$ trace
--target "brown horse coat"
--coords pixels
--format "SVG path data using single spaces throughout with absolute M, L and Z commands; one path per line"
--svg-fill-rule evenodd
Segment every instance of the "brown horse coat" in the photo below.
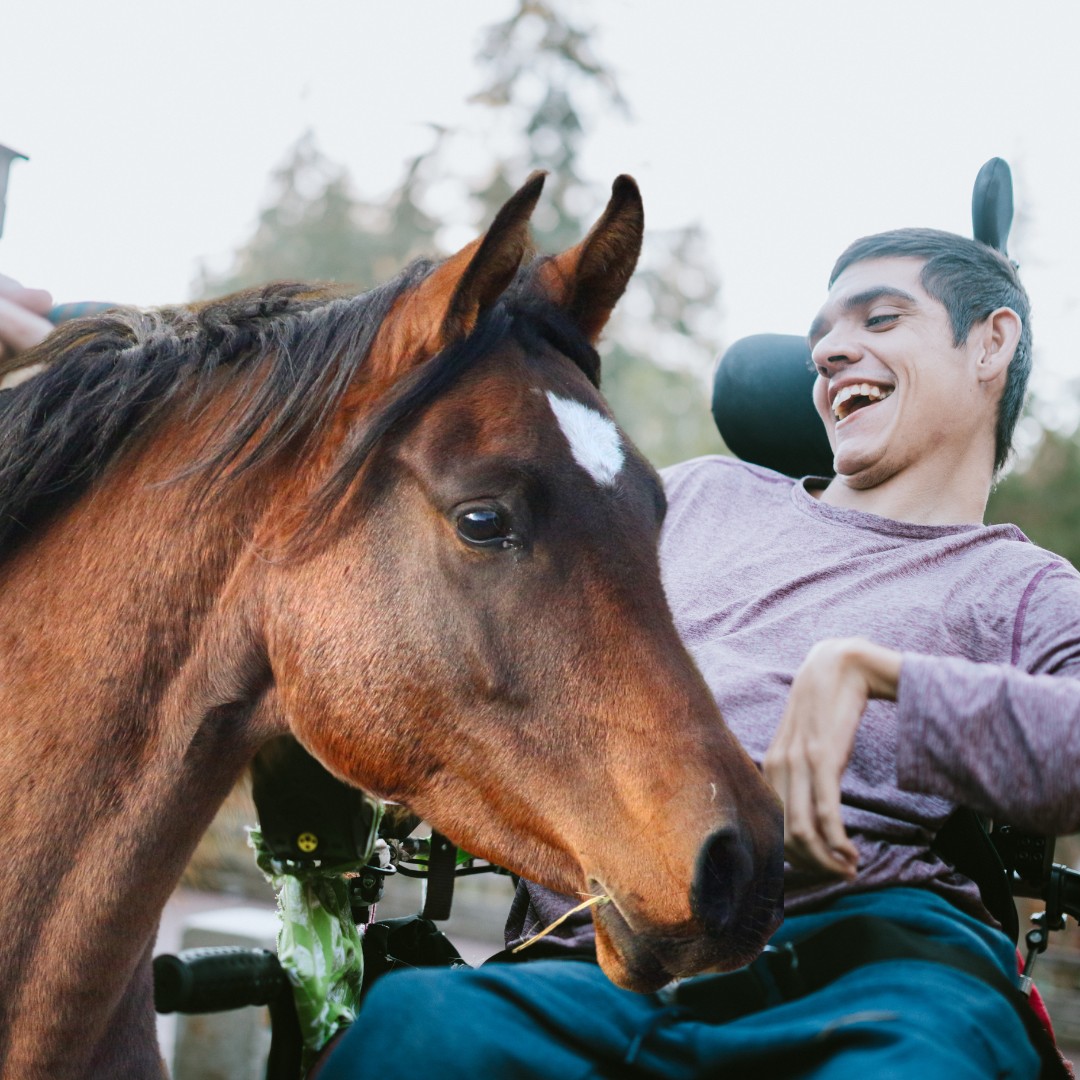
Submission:
M 152 1076 L 157 1070 L 148 960 L 158 918 L 201 832 L 260 744 L 288 730 L 337 775 L 412 807 L 470 850 L 564 892 L 603 890 L 614 899 L 597 916 L 600 959 L 615 980 L 644 990 L 711 964 L 738 965 L 755 955 L 781 915 L 782 814 L 776 800 L 730 734 L 676 635 L 661 590 L 655 548 L 665 501 L 655 473 L 618 432 L 597 392 L 599 364 L 593 345 L 636 262 L 643 222 L 636 185 L 620 177 L 605 215 L 578 248 L 520 268 L 529 247 L 527 221 L 543 180 L 535 176 L 502 210 L 486 235 L 441 265 L 419 265 L 367 296 L 303 284 L 273 286 L 192 308 L 116 312 L 63 327 L 32 356 L 48 369 L 0 399 L 0 825 L 6 857 L 0 867 L 0 1077 Z

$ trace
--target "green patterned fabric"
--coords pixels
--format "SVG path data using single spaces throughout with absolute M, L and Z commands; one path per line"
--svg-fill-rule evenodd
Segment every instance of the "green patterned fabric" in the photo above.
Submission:
M 278 937 L 278 958 L 292 985 L 305 1051 L 304 1069 L 340 1028 L 349 1025 L 355 1018 L 363 975 L 362 933 L 353 920 L 344 872 L 362 869 L 371 856 L 377 834 L 377 818 L 372 830 L 371 847 L 362 859 L 350 864 L 312 868 L 275 859 L 266 848 L 259 829 L 249 829 L 249 841 L 256 854 L 256 862 L 276 890 L 281 924 Z

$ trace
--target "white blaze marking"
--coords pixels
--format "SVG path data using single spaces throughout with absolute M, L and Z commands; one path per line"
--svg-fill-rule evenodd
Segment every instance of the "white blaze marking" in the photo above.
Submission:
M 611 485 L 622 467 L 625 457 L 620 434 L 614 423 L 594 410 L 577 401 L 560 397 L 549 391 L 546 396 L 571 449 L 574 460 L 599 483 Z

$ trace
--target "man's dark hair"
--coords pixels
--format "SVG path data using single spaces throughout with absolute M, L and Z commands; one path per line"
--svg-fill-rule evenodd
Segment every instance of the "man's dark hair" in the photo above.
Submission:
M 1023 407 L 1031 365 L 1030 301 L 1014 267 L 1007 257 L 983 243 L 939 230 L 910 228 L 885 232 L 856 240 L 840 256 L 832 270 L 829 283 L 830 288 L 842 272 L 854 263 L 876 258 L 908 257 L 925 260 L 919 281 L 926 292 L 944 306 L 950 318 L 956 347 L 965 342 L 972 326 L 998 308 L 1007 307 L 1016 312 L 1022 323 L 1021 334 L 1007 374 L 1006 383 L 999 404 L 995 435 L 995 471 L 1001 469 L 1009 455 L 1014 431 Z

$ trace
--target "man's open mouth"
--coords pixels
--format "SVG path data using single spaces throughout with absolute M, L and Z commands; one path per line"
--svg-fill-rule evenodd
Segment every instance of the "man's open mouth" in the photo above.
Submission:
M 849 385 L 840 390 L 833 401 L 832 406 L 833 412 L 837 421 L 841 421 L 858 410 L 874 404 L 890 396 L 896 388 L 890 387 L 883 387 L 873 384 L 864 383 Z

